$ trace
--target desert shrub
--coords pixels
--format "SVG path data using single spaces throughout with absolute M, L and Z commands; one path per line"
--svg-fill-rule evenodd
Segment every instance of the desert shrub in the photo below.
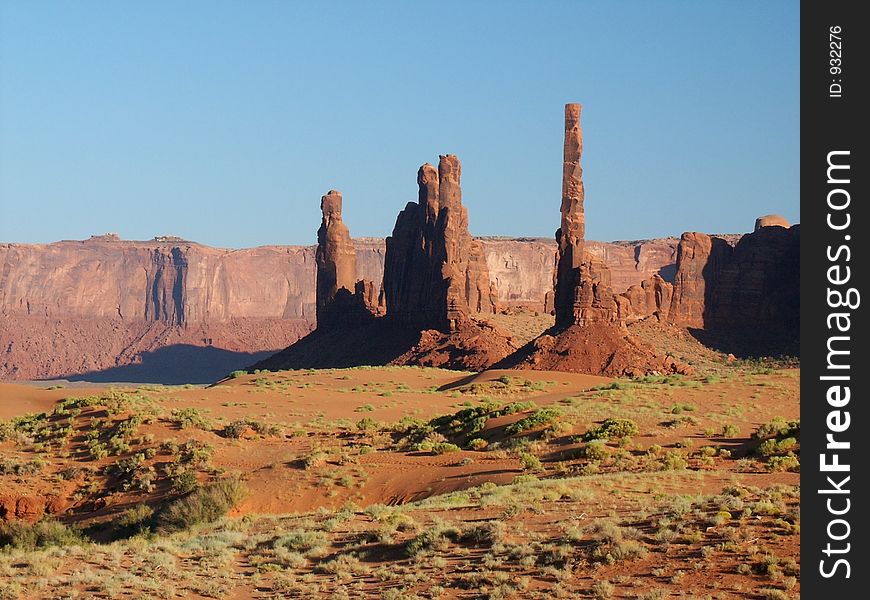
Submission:
M 223 516 L 234 506 L 244 498 L 246 491 L 244 484 L 238 479 L 224 479 L 204 486 L 168 504 L 161 512 L 158 519 L 159 527 L 170 530 L 177 530 L 186 529 L 199 524 L 212 522 Z
M 277 538 L 273 543 L 274 548 L 282 548 L 291 551 L 306 553 L 320 548 L 326 545 L 328 539 L 325 533 L 321 531 L 308 531 L 300 529 L 288 532 Z
M 779 440 L 773 438 L 767 439 L 760 444 L 756 450 L 759 455 L 767 457 L 786 454 L 791 452 L 797 444 L 797 440 L 793 436 Z
M 687 468 L 688 464 L 685 458 L 679 453 L 675 451 L 669 451 L 659 458 L 658 462 L 660 470 L 683 470 Z
M 209 419 L 204 416 L 195 408 L 189 407 L 185 408 L 172 410 L 172 421 L 179 426 L 180 429 L 186 429 L 192 427 L 207 430 L 211 428 L 211 423 Z
M 438 455 L 452 452 L 456 452 L 461 450 L 458 446 L 452 443 L 448 442 L 439 442 L 431 445 L 431 453 Z
M 253 430 L 258 434 L 264 436 L 277 436 L 281 435 L 282 431 L 281 427 L 260 421 L 254 420 L 248 420 L 248 423 Z
M 194 440 L 189 440 L 177 448 L 178 455 L 176 458 L 178 462 L 189 465 L 195 468 L 205 468 L 209 463 L 214 452 L 213 446 Z
M 622 527 L 612 521 L 602 520 L 586 528 L 585 531 L 593 540 L 591 558 L 596 561 L 612 564 L 641 558 L 647 554 L 646 548 L 635 539 L 639 536 L 638 530 L 627 527 Z
M 597 600 L 607 600 L 613 597 L 615 589 L 614 585 L 605 580 L 600 580 L 595 582 L 592 587 L 592 591 L 593 597 Z
M 775 456 L 770 458 L 767 463 L 768 470 L 773 471 L 785 471 L 800 472 L 800 462 L 797 456 L 790 453 L 784 456 Z
M 444 435 L 466 435 L 471 436 L 479 432 L 484 428 L 487 418 L 497 409 L 497 405 L 492 402 L 487 402 L 477 406 L 462 409 L 452 414 L 434 418 L 429 421 L 428 425 L 433 429 Z
M 780 416 L 776 416 L 769 422 L 758 427 L 752 435 L 753 438 L 762 440 L 771 437 L 795 437 L 799 435 L 800 431 L 800 420 L 787 420 Z
M 441 521 L 437 521 L 421 532 L 406 544 L 406 553 L 412 558 L 425 553 L 436 550 L 442 550 L 446 548 L 450 541 L 456 541 L 460 534 L 458 529 Z
M 199 485 L 199 484 L 196 472 L 188 469 L 184 469 L 172 474 L 169 478 L 172 492 L 182 495 L 192 493 Z
M 533 454 L 525 452 L 521 452 L 519 455 L 520 462 L 525 470 L 539 470 L 541 467 L 541 461 Z
M 607 418 L 599 425 L 590 429 L 582 436 L 582 440 L 587 442 L 594 440 L 617 440 L 626 437 L 630 437 L 639 433 L 639 428 L 635 422 L 629 419 L 611 418 Z
M 505 429 L 506 435 L 513 435 L 534 429 L 538 427 L 552 423 L 560 416 L 561 412 L 556 408 L 551 407 L 536 410 L 535 412 L 509 425 Z
M 578 455 L 582 458 L 598 461 L 602 460 L 608 457 L 609 453 L 606 443 L 602 440 L 593 440 L 581 446 L 578 450 Z
M 487 521 L 487 522 L 473 525 L 464 530 L 461 535 L 461 540 L 474 544 L 475 546 L 490 545 L 501 542 L 504 538 L 506 533 L 506 525 L 500 521 Z
M 487 441 L 481 438 L 475 438 L 469 441 L 467 445 L 469 449 L 477 451 L 481 451 L 485 449 L 488 445 Z
M 154 521 L 154 510 L 149 506 L 145 504 L 140 504 L 126 510 L 114 520 L 114 524 L 117 529 L 115 534 L 121 537 L 128 537 L 140 533 L 149 531 Z
M 234 379 L 248 374 L 248 370 L 236 370 L 231 372 L 228 376 L 230 379 Z
M 722 436 L 728 438 L 732 438 L 736 437 L 740 435 L 740 431 L 739 427 L 733 424 L 728 423 L 724 425 L 721 432 Z
M 29 475 L 34 475 L 40 473 L 48 465 L 47 461 L 39 457 L 26 461 L 26 462 L 9 459 L 4 459 L 0 464 L 0 475 L 14 475 L 18 476 Z
M 306 470 L 315 468 L 326 463 L 328 456 L 326 452 L 318 448 L 313 448 L 306 456 L 302 458 L 303 465 Z
M 365 432 L 376 431 L 379 427 L 379 422 L 369 417 L 365 417 L 361 419 L 356 423 L 357 430 Z
M 494 416 L 505 416 L 532 409 L 536 406 L 534 402 L 528 401 L 524 402 L 516 402 L 508 404 L 499 409 L 495 412 Z
M 7 522 L 0 522 L 0 548 L 10 547 L 25 550 L 31 550 L 53 546 L 59 546 L 80 545 L 86 542 L 82 533 L 77 529 L 53 520 L 45 520 L 32 524 L 20 521 Z

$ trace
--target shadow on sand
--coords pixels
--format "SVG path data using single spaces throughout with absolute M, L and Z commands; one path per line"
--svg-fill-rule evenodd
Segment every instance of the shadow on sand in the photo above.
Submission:
M 211 346 L 197 346 L 185 344 L 178 344 L 160 348 L 152 352 L 144 352 L 140 356 L 142 362 L 96 371 L 62 377 L 69 381 L 84 381 L 98 383 L 148 383 L 172 385 L 189 383 L 196 384 L 212 383 L 224 377 L 232 371 L 245 368 L 272 355 L 275 351 L 265 351 L 252 353 L 231 351 Z

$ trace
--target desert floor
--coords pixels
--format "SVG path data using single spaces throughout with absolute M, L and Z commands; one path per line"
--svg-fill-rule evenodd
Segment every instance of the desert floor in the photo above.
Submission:
M 258 373 L 239 376 L 213 386 L 74 386 L 0 384 L 0 511 L 11 524 L 0 528 L 0 598 L 344 598 L 791 598 L 799 595 L 799 371 L 752 363 L 707 360 L 694 375 L 618 380 L 568 373 L 494 370 L 479 374 L 413 367 L 388 367 Z

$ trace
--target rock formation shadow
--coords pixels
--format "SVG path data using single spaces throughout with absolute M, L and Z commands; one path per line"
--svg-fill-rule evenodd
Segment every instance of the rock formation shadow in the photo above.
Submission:
M 346 368 L 361 366 L 383 366 L 391 363 L 413 348 L 420 341 L 420 331 L 394 326 L 386 319 L 381 318 L 338 329 L 318 329 L 281 351 L 255 364 L 251 368 L 269 369 Z
M 253 363 L 271 355 L 274 351 L 251 352 L 235 352 L 212 346 L 197 346 L 186 344 L 177 344 L 159 348 L 152 352 L 143 352 L 140 356 L 142 362 L 79 374 L 73 374 L 59 377 L 71 381 L 84 381 L 98 383 L 144 383 L 174 385 L 187 383 L 198 384 L 211 383 L 224 377 L 232 371 L 242 369 Z

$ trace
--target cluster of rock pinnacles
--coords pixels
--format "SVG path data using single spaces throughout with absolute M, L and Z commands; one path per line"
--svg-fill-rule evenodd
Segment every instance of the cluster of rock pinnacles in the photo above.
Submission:
M 678 245 L 675 282 L 671 283 L 657 274 L 619 295 L 612 292 L 608 265 L 585 250 L 584 189 L 581 162 L 583 146 L 579 104 L 566 104 L 561 214 L 554 268 L 554 289 L 546 300 L 555 315 L 555 326 L 513 358 L 504 356 L 516 348 L 509 343 L 496 344 L 502 355 L 487 356 L 484 365 L 499 361 L 506 366 L 533 368 L 557 368 L 614 374 L 629 372 L 678 371 L 685 366 L 663 359 L 626 332 L 627 322 L 649 317 L 677 325 L 700 328 L 742 321 L 748 327 L 761 325 L 795 329 L 798 309 L 790 299 L 796 279 L 799 228 L 774 215 L 758 219 L 755 231 L 733 246 L 721 238 L 700 233 L 684 233 Z M 480 343 L 481 336 L 506 340 L 508 335 L 493 327 L 480 328 L 478 316 L 498 312 L 496 288 L 490 278 L 482 247 L 469 233 L 467 208 L 462 204 L 460 160 L 454 155 L 441 155 L 437 169 L 427 162 L 417 171 L 418 201 L 408 203 L 398 216 L 391 236 L 386 239 L 383 282 L 379 285 L 356 277 L 356 255 L 348 229 L 341 218 L 342 196 L 333 189 L 321 199 L 322 223 L 318 232 L 316 305 L 318 332 L 381 321 L 385 327 L 439 332 L 463 346 L 463 353 L 493 344 Z M 573 362 L 563 357 L 571 354 L 578 339 L 601 346 L 599 353 L 582 351 Z M 475 328 L 474 333 L 459 343 L 455 334 Z M 619 360 L 622 353 L 632 360 Z

